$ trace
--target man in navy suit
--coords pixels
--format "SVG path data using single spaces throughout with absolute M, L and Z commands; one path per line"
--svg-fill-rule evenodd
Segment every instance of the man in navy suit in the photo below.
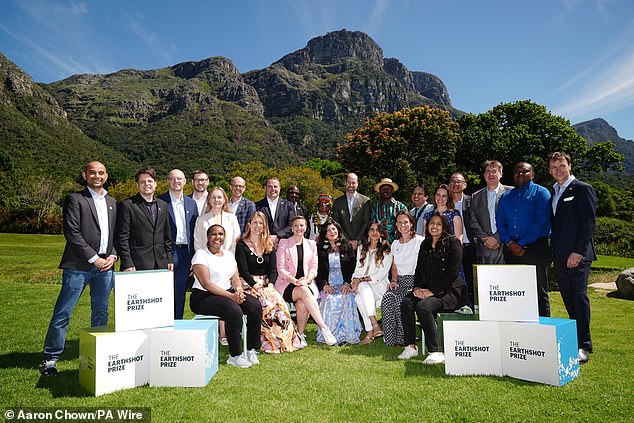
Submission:
M 264 186 L 266 193 L 266 197 L 256 203 L 257 210 L 262 212 L 267 216 L 270 232 L 275 244 L 281 239 L 289 238 L 292 234 L 290 221 L 294 215 L 288 204 L 287 200 L 283 199 L 279 197 L 280 191 L 280 183 L 277 178 L 273 177 L 267 179 Z
M 243 194 L 246 189 L 246 182 L 242 177 L 236 176 L 230 181 L 231 191 L 231 197 L 229 201 L 229 206 L 236 217 L 240 226 L 241 234 L 244 234 L 247 222 L 253 213 L 255 213 L 256 209 L 255 203 L 243 197 Z
M 156 198 L 154 194 L 156 187 L 156 174 L 153 168 L 143 168 L 136 173 L 135 180 L 139 191 L 136 195 L 122 201 L 119 205 L 117 213 L 117 249 L 121 261 L 120 270 L 127 271 L 165 269 L 173 270 L 171 233 L 170 228 L 168 207 L 164 200 Z
M 548 161 L 550 173 L 556 181 L 552 201 L 553 214 L 551 240 L 556 276 L 563 301 L 570 318 L 576 320 L 579 353 L 578 358 L 581 363 L 587 362 L 592 348 L 590 329 L 590 305 L 587 293 L 589 272 L 592 262 L 596 257 L 592 238 L 596 223 L 596 194 L 594 188 L 588 184 L 578 180 L 571 174 L 571 157 L 567 153 L 557 152 L 550 155 Z
M 103 187 L 108 177 L 105 165 L 96 161 L 87 164 L 82 176 L 87 183 L 87 188 L 79 192 L 68 195 L 65 200 L 63 211 L 63 227 L 66 244 L 59 268 L 63 269 L 61 289 L 52 316 L 44 344 L 44 361 L 40 368 L 41 374 L 46 376 L 58 374 L 56 364 L 64 349 L 67 330 L 71 315 L 86 285 L 90 285 L 91 305 L 91 327 L 106 326 L 108 322 L 108 303 L 113 284 L 113 266 L 117 258 L 117 253 L 114 247 L 115 224 L 117 213 L 115 200 L 109 196 Z
M 186 182 L 184 173 L 180 170 L 174 169 L 168 175 L 169 190 L 157 198 L 166 202 L 168 206 L 173 254 L 174 272 L 174 319 L 182 319 L 183 315 L 186 292 L 191 266 L 191 260 L 194 254 L 194 245 L 193 234 L 198 212 L 196 201 L 183 194 L 183 188 Z

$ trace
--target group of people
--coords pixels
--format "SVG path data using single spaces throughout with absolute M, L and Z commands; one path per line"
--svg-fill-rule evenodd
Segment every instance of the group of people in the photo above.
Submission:
M 117 204 L 103 188 L 108 176 L 104 164 L 91 161 L 82 173 L 87 188 L 66 198 L 64 206 L 64 232 L 67 242 L 60 266 L 63 270 L 62 286 L 45 339 L 42 375 L 53 375 L 63 349 L 70 316 L 86 284 L 91 286 L 92 326 L 106 325 L 115 260 L 120 260 L 120 271 L 167 269 L 174 271 L 174 318 L 182 319 L 190 274 L 194 274 L 189 306 L 194 313 L 220 316 L 230 355 L 227 364 L 245 368 L 259 363 L 257 352 L 291 352 L 307 346 L 305 330 L 310 316 L 318 326 L 317 341 L 329 344 L 368 344 L 381 337 L 387 345 L 404 347 L 399 360 L 418 356 L 415 321 L 418 317 L 429 355 L 424 362 L 431 364 L 445 361 L 438 347 L 436 320 L 438 313 L 475 305 L 472 264 L 524 263 L 536 265 L 540 316 L 549 316 L 547 271 L 553 258 L 562 297 L 570 318 L 577 320 L 579 360 L 585 363 L 592 348 L 589 326 L 590 316 L 587 283 L 591 260 L 595 259 L 592 237 L 596 212 L 596 195 L 591 186 L 573 178 L 569 154 L 553 153 L 549 158 L 549 169 L 556 182 L 553 194 L 533 182 L 534 171 L 530 163 L 518 163 L 514 169 L 515 187 L 501 185 L 502 164 L 494 159 L 483 164 L 486 186 L 470 196 L 464 193 L 468 184 L 463 173 L 454 173 L 447 184 L 439 184 L 433 192 L 433 204 L 427 204 L 428 193 L 423 183 L 412 187 L 411 210 L 393 197 L 399 186 L 387 177 L 373 186 L 379 197 L 376 203 L 358 192 L 358 177 L 353 172 L 347 175 L 344 194 L 333 201 L 329 194 L 318 195 L 316 212 L 311 216 L 300 202 L 299 186 L 289 185 L 286 199 L 280 198 L 281 186 L 277 177 L 265 180 L 266 197 L 255 203 L 243 197 L 247 183 L 238 175 L 231 180 L 231 197 L 218 185 L 209 190 L 209 174 L 198 169 L 193 175 L 194 193 L 189 197 L 182 192 L 187 180 L 183 172 L 175 168 L 168 175 L 169 191 L 155 197 L 156 180 L 154 169 L 143 168 L 134 175 L 139 193 Z M 246 351 L 242 351 L 239 338 L 244 315 L 247 322 Z M 287 303 L 295 305 L 296 324 L 293 320 Z

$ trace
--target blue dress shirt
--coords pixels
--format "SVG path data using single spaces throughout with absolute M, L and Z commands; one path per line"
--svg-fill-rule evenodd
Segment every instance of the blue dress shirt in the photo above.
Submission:
M 515 188 L 504 193 L 499 201 L 496 217 L 496 224 L 500 240 L 505 244 L 514 241 L 523 247 L 549 235 L 550 231 L 551 209 L 550 202 L 551 194 L 547 189 L 531 181 L 521 188 Z

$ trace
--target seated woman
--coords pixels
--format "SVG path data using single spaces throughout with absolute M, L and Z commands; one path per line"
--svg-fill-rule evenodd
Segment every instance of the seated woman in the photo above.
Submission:
M 262 309 L 258 300 L 244 292 L 238 274 L 237 264 L 233 254 L 229 251 L 222 248 L 225 238 L 225 231 L 221 225 L 212 224 L 207 231 L 208 238 L 207 247 L 197 251 L 192 259 L 192 263 L 195 280 L 191 290 L 190 305 L 192 311 L 197 314 L 219 316 L 225 323 L 230 355 L 226 364 L 243 368 L 259 363 L 256 352 L 260 347 L 260 332 L 262 313 Z M 241 352 L 240 334 L 243 322 L 243 315 L 247 316 L 247 349 L 245 357 Z
M 381 301 L 382 317 L 385 344 L 392 346 L 404 345 L 404 339 L 400 308 L 403 298 L 412 291 L 418 253 L 423 237 L 415 233 L 416 227 L 414 218 L 406 209 L 398 213 L 396 220 L 396 237 L 391 246 L 393 258 L 391 273 L 391 280 Z
M 462 217 L 460 211 L 455 208 L 449 187 L 445 184 L 441 184 L 436 187 L 434 194 L 434 209 L 428 212 L 423 215 L 423 233 L 425 233 L 425 227 L 433 213 L 438 212 L 444 215 L 448 220 L 450 228 L 450 234 L 454 235 L 462 244 L 463 236 L 463 230 Z
M 318 290 L 314 282 L 317 268 L 317 251 L 315 242 L 304 238 L 307 226 L 307 221 L 302 215 L 292 217 L 291 224 L 293 236 L 287 239 L 280 239 L 277 252 L 277 261 L 278 277 L 274 286 L 287 302 L 294 302 L 296 307 L 297 324 L 301 345 L 307 346 L 305 334 L 305 329 L 310 315 L 321 330 L 328 345 L 336 345 L 336 339 L 326 325 L 321 315 L 317 301 Z
M 444 354 L 438 348 L 436 316 L 440 312 L 445 311 L 450 312 L 459 308 L 468 302 L 468 294 L 460 273 L 462 258 L 462 249 L 460 241 L 454 236 L 450 234 L 450 226 L 448 220 L 443 214 L 436 212 L 431 217 L 426 228 L 425 239 L 421 246 L 417 262 L 414 281 L 414 288 L 411 294 L 405 297 L 401 305 L 401 317 L 403 324 L 406 348 L 397 358 L 402 359 L 408 359 L 418 355 L 418 349 L 415 343 L 416 336 L 415 313 L 417 316 L 424 334 L 425 341 L 429 354 L 423 363 L 432 364 L 444 362 Z
M 262 212 L 256 211 L 248 220 L 243 238 L 236 245 L 236 259 L 240 276 L 249 287 L 246 292 L 257 298 L 262 306 L 262 325 L 261 334 L 262 350 L 269 353 L 291 352 L 301 348 L 301 343 L 285 301 L 274 287 L 273 283 L 277 278 L 276 259 L 266 217 Z
M 359 343 L 361 328 L 354 297 L 350 283 L 356 263 L 355 251 L 343 235 L 341 228 L 335 221 L 329 221 L 321 227 L 318 242 L 318 269 L 316 281 L 318 287 L 322 293 L 320 303 L 320 310 L 325 322 L 336 339 L 338 344 L 354 344 Z M 324 336 L 318 330 L 317 341 L 324 342 Z
M 194 234 L 194 245 L 195 251 L 205 247 L 207 242 L 206 232 L 209 227 L 214 224 L 222 225 L 225 231 L 225 239 L 223 247 L 225 250 L 229 250 L 234 254 L 236 243 L 240 236 L 241 232 L 240 226 L 236 216 L 231 211 L 227 194 L 222 187 L 216 186 L 209 193 L 207 199 L 207 204 L 204 211 L 204 214 L 198 217 L 195 225 Z
M 374 339 L 383 335 L 382 331 L 376 318 L 376 308 L 381 305 L 381 300 L 387 288 L 389 274 L 393 259 L 390 246 L 387 240 L 387 232 L 381 223 L 375 220 L 371 222 L 363 239 L 357 250 L 357 261 L 351 284 L 352 290 L 355 294 L 355 300 L 366 331 L 366 337 L 359 343 L 364 344 L 372 343 Z

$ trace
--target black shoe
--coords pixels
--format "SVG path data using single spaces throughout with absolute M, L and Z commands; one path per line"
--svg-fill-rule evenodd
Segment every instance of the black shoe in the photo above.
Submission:
M 46 376 L 53 376 L 57 374 L 56 361 L 52 360 L 46 361 L 46 360 L 41 363 L 40 367 L 40 371 L 41 375 Z

